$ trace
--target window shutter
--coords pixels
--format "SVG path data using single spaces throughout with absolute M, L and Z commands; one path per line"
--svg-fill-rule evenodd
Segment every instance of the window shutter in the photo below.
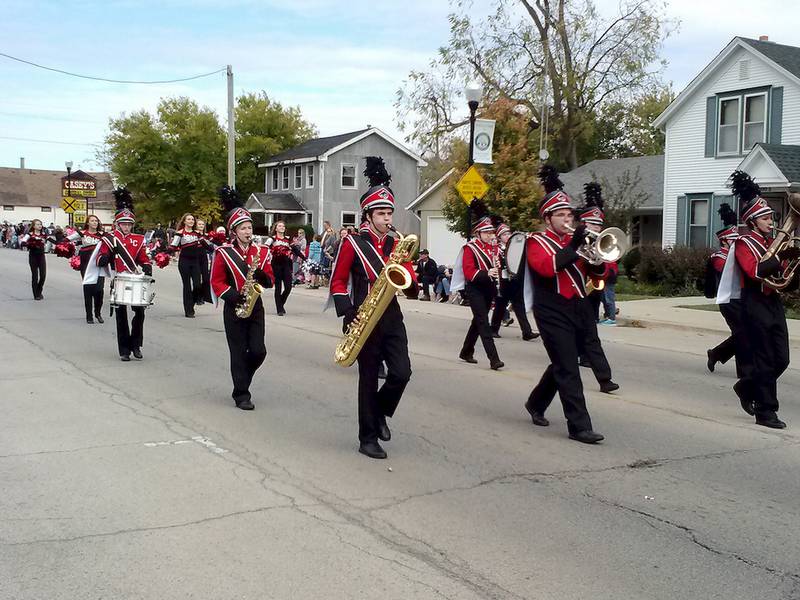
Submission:
M 687 245 L 687 195 L 681 195 L 677 197 L 676 245 Z
M 770 144 L 781 144 L 782 127 L 783 93 L 784 87 L 774 87 L 771 91 L 770 122 L 769 136 L 768 139 Z
M 717 118 L 717 96 L 707 97 L 706 112 L 705 154 L 705 157 L 714 157 L 716 148 Z

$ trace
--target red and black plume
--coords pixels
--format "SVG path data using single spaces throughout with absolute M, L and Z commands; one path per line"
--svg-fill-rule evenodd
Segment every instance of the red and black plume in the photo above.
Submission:
M 585 209 L 595 207 L 602 210 L 604 205 L 604 200 L 602 196 L 602 186 L 597 182 L 589 182 L 584 185 L 584 189 Z
M 736 214 L 728 203 L 722 203 L 718 210 L 722 223 L 724 227 L 729 227 L 734 226 L 738 224 L 738 219 Z
M 119 211 L 126 209 L 133 211 L 133 200 L 130 191 L 125 187 L 118 187 L 113 191 L 114 199 L 115 197 L 116 210 Z
M 555 191 L 563 189 L 564 185 L 562 181 L 560 180 L 558 170 L 552 165 L 547 164 L 542 166 L 539 172 L 539 178 L 545 190 L 546 194 L 549 194 Z
M 366 156 L 366 167 L 363 173 L 368 180 L 371 187 L 376 186 L 389 186 L 391 181 L 391 176 L 386 169 L 384 161 L 381 157 L 373 156 Z
M 750 175 L 743 171 L 737 169 L 731 176 L 732 183 L 731 186 L 732 193 L 739 198 L 741 206 L 750 202 L 761 194 L 761 190 L 758 184 L 754 181 Z

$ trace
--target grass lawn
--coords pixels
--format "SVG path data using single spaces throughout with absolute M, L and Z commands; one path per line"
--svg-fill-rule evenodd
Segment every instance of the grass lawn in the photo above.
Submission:
M 680 305 L 676 307 L 682 308 L 698 310 L 711 311 L 718 312 L 718 308 L 716 304 L 705 304 L 701 305 Z M 800 319 L 800 312 L 792 309 L 785 309 L 786 319 Z
M 628 293 L 624 293 L 622 294 L 618 293 L 614 295 L 617 302 L 626 301 L 644 300 L 660 298 L 660 296 L 648 295 L 640 295 Z

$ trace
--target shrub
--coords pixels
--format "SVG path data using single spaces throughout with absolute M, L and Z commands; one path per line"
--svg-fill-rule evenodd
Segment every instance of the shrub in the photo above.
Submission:
M 696 281 L 703 275 L 706 263 L 711 250 L 706 248 L 692 248 L 685 246 L 676 246 L 667 250 L 654 246 L 645 246 L 640 248 L 640 258 L 638 266 L 634 270 L 636 281 L 643 284 L 651 284 L 656 285 L 662 295 L 696 295 L 700 293 L 696 286 Z
M 636 274 L 635 272 L 641 260 L 641 253 L 640 246 L 633 246 L 622 259 L 622 268 L 626 276 L 633 281 L 636 281 Z

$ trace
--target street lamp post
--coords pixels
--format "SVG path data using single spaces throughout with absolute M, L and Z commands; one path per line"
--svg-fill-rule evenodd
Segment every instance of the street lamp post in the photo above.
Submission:
M 473 81 L 468 84 L 465 89 L 465 96 L 467 100 L 470 111 L 470 125 L 469 148 L 469 164 L 471 167 L 474 163 L 474 142 L 475 118 L 475 114 L 483 94 L 483 90 L 480 84 Z
M 73 161 L 66 161 L 65 166 L 67 171 L 68 179 L 67 194 L 67 198 L 71 198 L 71 170 L 73 165 Z M 71 228 L 73 225 L 73 214 L 68 212 L 68 223 Z

